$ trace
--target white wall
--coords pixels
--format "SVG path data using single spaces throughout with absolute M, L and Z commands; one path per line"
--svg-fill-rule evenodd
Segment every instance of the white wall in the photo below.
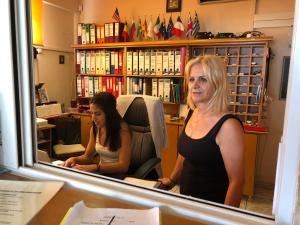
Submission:
M 49 99 L 64 104 L 65 108 L 69 107 L 71 99 L 76 97 L 75 95 L 74 62 L 73 49 L 71 48 L 74 38 L 74 24 L 77 20 L 78 1 L 70 0 L 66 1 L 50 0 L 43 2 L 43 52 L 37 56 L 38 62 L 35 62 L 35 82 L 45 83 L 45 86 L 49 95 Z M 63 55 L 65 58 L 65 64 L 59 64 L 59 55 Z M 37 77 L 37 68 L 39 68 L 39 80 Z

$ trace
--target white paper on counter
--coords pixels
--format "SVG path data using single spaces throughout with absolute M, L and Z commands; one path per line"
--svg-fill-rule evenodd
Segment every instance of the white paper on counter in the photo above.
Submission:
M 0 224 L 5 224 L 18 225 L 27 224 L 39 211 L 60 189 L 64 183 L 62 182 L 47 182 L 25 181 L 20 181 L 0 180 Z
M 76 203 L 70 212 L 65 220 L 64 225 L 109 225 L 107 224 L 114 225 L 160 225 L 159 211 L 159 207 L 155 207 L 151 209 L 141 210 L 137 209 L 131 209 L 109 208 L 90 208 L 86 207 L 83 201 L 79 201 L 81 202 Z M 110 220 L 114 217 L 113 221 Z

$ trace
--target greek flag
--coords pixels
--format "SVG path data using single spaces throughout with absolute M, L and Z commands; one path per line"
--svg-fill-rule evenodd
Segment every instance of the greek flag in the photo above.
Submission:
M 200 30 L 200 26 L 197 13 L 195 11 L 195 16 L 193 25 L 192 36 L 195 38 Z

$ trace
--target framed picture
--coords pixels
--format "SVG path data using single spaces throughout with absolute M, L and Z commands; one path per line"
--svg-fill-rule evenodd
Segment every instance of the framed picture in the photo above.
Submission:
M 181 10 L 181 0 L 167 0 L 166 8 L 166 12 L 180 12 Z

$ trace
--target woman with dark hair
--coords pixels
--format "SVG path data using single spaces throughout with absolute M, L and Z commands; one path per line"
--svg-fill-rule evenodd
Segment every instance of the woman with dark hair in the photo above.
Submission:
M 125 121 L 124 122 L 116 108 L 116 99 L 112 94 L 105 92 L 100 92 L 91 99 L 90 106 L 90 111 L 92 116 L 93 126 L 90 131 L 90 136 L 88 144 L 84 154 L 77 157 L 71 157 L 64 162 L 63 166 L 70 167 L 80 170 L 92 172 L 109 173 L 126 173 L 129 167 L 131 155 L 131 136 L 129 128 Z M 96 164 L 94 161 L 95 153 L 99 153 L 100 159 Z

